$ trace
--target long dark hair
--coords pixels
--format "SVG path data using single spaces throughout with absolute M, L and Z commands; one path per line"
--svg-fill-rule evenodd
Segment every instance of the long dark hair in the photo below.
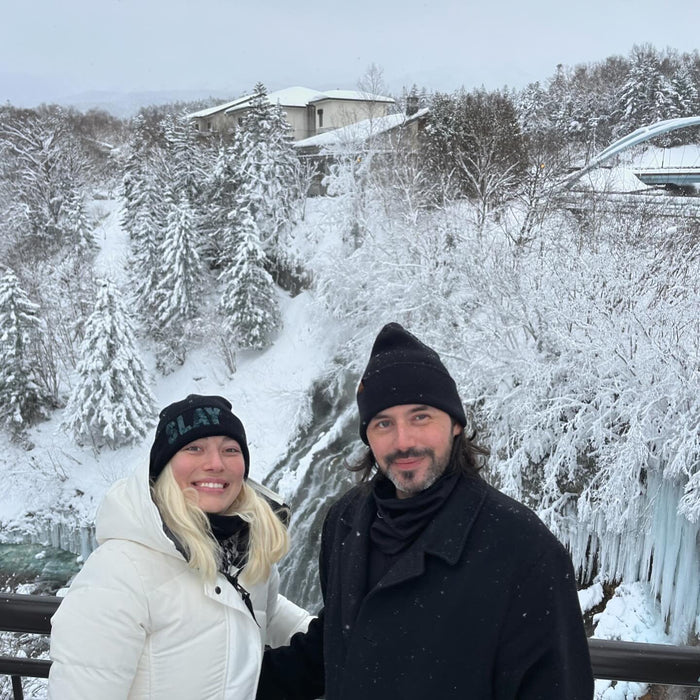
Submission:
M 468 437 L 463 430 L 453 439 L 449 463 L 445 473 L 453 473 L 458 471 L 470 478 L 480 478 L 479 472 L 483 465 L 484 458 L 489 454 L 489 450 L 475 443 L 475 430 Z M 378 471 L 375 458 L 370 448 L 367 448 L 362 458 L 357 462 L 351 465 L 347 465 L 347 469 L 352 472 L 356 472 L 361 474 L 360 482 L 368 482 Z

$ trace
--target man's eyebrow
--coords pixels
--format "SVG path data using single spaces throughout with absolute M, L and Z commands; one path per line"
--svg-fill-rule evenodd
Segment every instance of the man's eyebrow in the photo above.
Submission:
M 434 409 L 435 408 L 426 404 L 424 405 L 418 405 L 410 409 L 408 413 L 412 414 L 425 411 Z M 381 419 L 386 418 L 390 418 L 390 416 L 384 412 L 380 412 L 374 415 L 370 420 L 370 422 Z
M 387 415 L 383 413 L 380 412 L 380 413 L 375 414 L 370 420 L 369 422 L 373 422 L 373 421 L 387 417 Z

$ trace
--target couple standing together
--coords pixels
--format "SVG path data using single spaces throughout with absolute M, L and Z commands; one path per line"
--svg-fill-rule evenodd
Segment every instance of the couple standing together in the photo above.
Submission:
M 250 460 L 244 427 L 222 397 L 192 395 L 163 409 L 147 466 L 111 487 L 97 515 L 99 547 L 91 554 L 53 619 L 49 697 L 53 700 L 116 699 L 211 700 L 405 700 L 591 700 L 593 681 L 572 564 L 564 548 L 530 510 L 488 485 L 477 473 L 477 448 L 465 433 L 466 417 L 456 386 L 436 352 L 396 323 L 390 323 L 378 335 L 357 391 L 361 439 L 368 445 L 362 481 L 332 505 L 323 525 L 319 569 L 324 606 L 315 618 L 279 594 L 276 564 L 287 550 L 286 511 L 269 492 L 248 481 Z

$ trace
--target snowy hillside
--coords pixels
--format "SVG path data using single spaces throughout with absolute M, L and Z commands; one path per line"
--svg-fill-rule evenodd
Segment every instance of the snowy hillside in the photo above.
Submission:
M 307 291 L 293 298 L 279 291 L 285 323 L 273 346 L 262 352 L 242 352 L 238 357 L 236 373 L 232 375 L 213 351 L 204 344 L 190 355 L 184 365 L 165 377 L 159 377 L 153 368 L 154 359 L 149 360 L 154 381 L 153 392 L 160 408 L 191 393 L 224 395 L 232 401 L 234 410 L 246 426 L 251 452 L 251 477 L 262 481 L 284 452 L 303 417 L 311 385 L 326 370 L 343 337 L 335 322 L 323 317 Z M 151 431 L 141 445 L 96 453 L 88 448 L 79 448 L 60 426 L 62 415 L 59 411 L 32 430 L 31 437 L 35 447 L 29 452 L 14 446 L 3 458 L 3 472 L 11 478 L 4 480 L 0 497 L 0 520 L 10 529 L 15 524 L 31 528 L 31 522 L 26 519 L 26 512 L 47 513 L 74 510 L 84 522 L 90 522 L 101 497 L 111 482 L 129 473 L 140 460 L 147 459 L 152 435 Z M 100 201 L 99 208 L 109 212 L 95 233 L 101 247 L 96 262 L 97 272 L 124 284 L 127 241 L 119 222 L 119 203 Z

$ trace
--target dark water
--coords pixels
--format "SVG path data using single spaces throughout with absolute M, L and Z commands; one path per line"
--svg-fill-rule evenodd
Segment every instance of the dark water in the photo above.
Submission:
M 36 544 L 0 544 L 0 589 L 15 591 L 20 584 L 32 584 L 32 593 L 50 594 L 63 587 L 74 574 L 78 572 L 80 566 L 74 553 L 48 546 Z

